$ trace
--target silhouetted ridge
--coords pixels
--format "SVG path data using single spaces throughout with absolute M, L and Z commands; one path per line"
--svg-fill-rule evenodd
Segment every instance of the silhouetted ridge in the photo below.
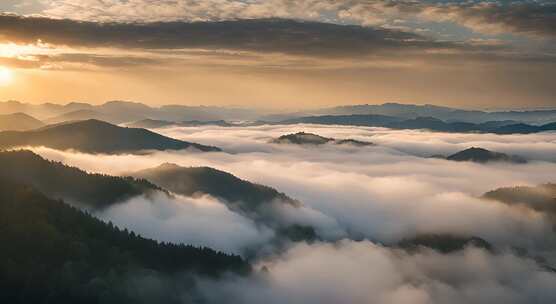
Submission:
M 181 167 L 177 165 L 165 163 L 158 167 L 137 172 L 130 175 L 148 180 L 173 192 L 187 196 L 208 194 L 219 199 L 232 211 L 251 219 L 257 223 L 272 228 L 277 233 L 274 240 L 275 245 L 280 246 L 285 238 L 291 241 L 306 241 L 310 242 L 318 239 L 314 227 L 300 224 L 292 224 L 283 218 L 283 214 L 280 209 L 284 207 L 297 208 L 303 207 L 300 202 L 270 187 L 254 183 L 240 179 L 229 173 L 208 167 Z
M 194 148 L 201 151 L 221 151 L 218 148 L 174 139 L 143 129 L 127 128 L 121 127 L 97 120 L 86 120 L 77 122 L 65 123 L 36 130 L 23 132 L 0 132 L 0 148 L 9 148 L 23 146 L 44 146 L 52 148 L 65 150 L 72 149 L 89 153 L 110 153 L 133 152 L 144 150 L 178 150 L 190 148 Z
M 22 150 L 0 152 L 0 178 L 30 185 L 48 196 L 56 199 L 60 198 L 90 208 L 103 208 L 138 195 L 148 194 L 152 191 L 159 191 L 163 189 L 144 180 L 139 180 L 129 177 L 125 178 L 99 174 L 91 174 L 77 168 L 65 166 L 61 163 L 46 160 L 30 151 Z
M 223 199 L 233 209 L 241 211 L 247 214 L 254 213 L 260 206 L 276 201 L 294 206 L 300 206 L 299 202 L 272 188 L 240 179 L 229 173 L 208 167 L 183 167 L 173 164 L 166 163 L 154 168 L 148 169 L 130 174 L 135 177 L 148 180 L 169 190 L 176 193 L 188 196 L 199 194 L 208 194 L 215 197 Z
M 489 121 L 479 124 L 468 122 L 447 122 L 435 117 L 417 117 L 409 119 L 389 116 L 370 114 L 355 114 L 351 115 L 334 115 L 310 116 L 291 119 L 281 121 L 279 124 L 312 124 L 335 125 L 365 126 L 368 127 L 382 127 L 396 129 L 420 129 L 443 132 L 459 132 L 482 133 L 509 134 L 526 134 L 556 130 L 556 123 L 548 123 L 540 126 L 534 125 L 530 125 L 513 121 Z

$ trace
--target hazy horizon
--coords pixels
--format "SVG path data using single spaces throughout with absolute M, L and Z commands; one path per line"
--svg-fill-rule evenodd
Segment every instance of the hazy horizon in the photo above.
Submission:
M 427 103 L 466 108 L 555 107 L 553 80 L 556 76 L 555 3 L 551 1 L 393 1 L 389 0 L 363 1 L 336 0 L 322 1 L 286 1 L 196 0 L 162 1 L 142 0 L 126 1 L 10 0 L 0 3 L 0 100 L 12 99 L 36 102 L 51 100 L 62 102 L 81 100 L 97 103 L 112 99 L 145 101 L 151 104 L 190 104 L 254 106 L 262 104 L 270 108 L 304 108 L 390 101 L 405 103 Z

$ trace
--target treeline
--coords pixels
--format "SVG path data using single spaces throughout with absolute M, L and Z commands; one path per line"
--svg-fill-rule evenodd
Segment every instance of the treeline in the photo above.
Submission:
M 207 248 L 161 243 L 140 237 L 132 232 L 119 229 L 110 223 L 105 223 L 61 201 L 52 200 L 29 186 L 0 179 L 0 299 L 0 303 L 142 303 L 153 301 L 167 303 L 181 303 L 185 293 L 192 288 L 191 275 L 216 276 L 228 272 L 243 274 L 250 272 L 250 266 L 239 257 L 218 252 Z M 146 288 L 140 288 L 144 283 Z
M 74 167 L 70 167 L 58 162 L 49 161 L 30 151 L 25 150 L 0 152 L 0 178 L 31 185 L 41 192 L 52 198 L 62 198 L 72 202 L 78 202 L 90 208 L 103 208 L 141 194 L 146 194 L 154 190 L 163 190 L 144 179 L 125 178 L 99 174 L 91 174 Z

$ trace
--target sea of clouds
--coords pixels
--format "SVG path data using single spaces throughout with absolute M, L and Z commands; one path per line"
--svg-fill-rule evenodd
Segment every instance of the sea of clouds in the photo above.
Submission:
M 218 281 L 200 280 L 199 287 L 209 300 L 218 303 L 225 299 L 238 303 L 455 303 L 553 303 L 556 299 L 556 274 L 548 270 L 545 264 L 556 265 L 556 240 L 553 220 L 544 213 L 479 198 L 487 191 L 506 186 L 533 185 L 556 181 L 556 132 L 524 135 L 465 134 L 332 126 L 296 125 L 288 126 L 163 128 L 154 131 L 176 138 L 221 147 L 225 152 L 197 153 L 186 151 L 153 152 L 148 154 L 96 155 L 42 148 L 31 149 L 44 157 L 93 172 L 120 175 L 170 162 L 183 166 L 208 166 L 229 172 L 241 178 L 273 187 L 302 202 L 304 206 L 299 209 L 285 208 L 279 212 L 285 220 L 315 227 L 322 241 L 310 244 L 295 243 L 280 251 L 266 250 L 252 262 L 262 271 L 246 278 L 232 277 Z M 229 210 L 216 198 L 208 196 L 193 197 L 155 195 L 137 197 L 96 214 L 101 218 L 160 241 L 183 242 L 239 254 L 248 249 L 266 248 L 275 235 L 273 230 Z M 409 253 L 389 246 L 401 240 L 427 233 L 482 237 L 498 249 L 493 252 L 471 247 L 455 253 L 443 254 L 430 250 Z M 525 157 L 530 161 L 526 164 L 453 162 L 428 156 L 448 155 L 473 146 Z M 373 142 L 376 146 L 360 147 L 341 145 L 306 146 L 269 144 L 270 140 L 281 135 L 302 131 L 340 139 L 349 138 Z M 525 249 L 527 254 L 518 254 L 516 248 Z

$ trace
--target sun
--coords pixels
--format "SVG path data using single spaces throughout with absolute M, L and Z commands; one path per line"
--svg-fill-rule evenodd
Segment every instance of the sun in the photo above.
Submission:
M 5 86 L 9 84 L 12 80 L 12 71 L 9 69 L 4 67 L 0 67 L 0 86 Z

